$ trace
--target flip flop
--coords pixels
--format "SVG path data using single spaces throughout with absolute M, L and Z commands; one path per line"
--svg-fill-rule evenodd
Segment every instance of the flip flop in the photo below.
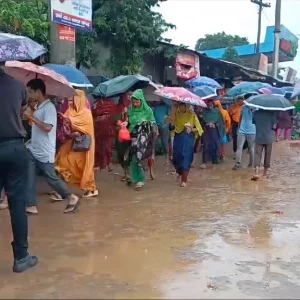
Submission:
M 68 204 L 66 207 L 64 211 L 64 214 L 74 213 L 78 211 L 79 205 L 79 198 L 78 201 L 74 204 Z
M 93 191 L 89 191 L 85 193 L 84 194 L 82 197 L 83 198 L 90 198 L 98 196 L 99 194 L 98 190 L 94 190 L 96 191 L 91 192 Z
M 64 200 L 58 193 L 54 192 L 52 192 L 52 194 L 49 198 L 51 199 L 52 203 L 59 202 L 60 202 Z

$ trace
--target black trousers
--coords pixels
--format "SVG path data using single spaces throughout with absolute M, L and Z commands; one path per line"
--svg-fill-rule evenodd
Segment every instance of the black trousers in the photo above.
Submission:
M 232 132 L 233 148 L 233 152 L 236 153 L 237 149 L 237 138 L 238 128 L 239 124 L 238 123 L 233 121 L 232 124 Z
M 26 202 L 28 182 L 27 172 L 28 166 L 28 160 L 27 151 L 24 144 L 23 139 L 14 139 L 6 140 L 0 139 L 0 189 L 4 188 L 7 195 L 13 235 L 12 249 L 13 249 L 14 258 L 18 260 L 28 256 L 27 248 L 28 250 L 28 222 L 26 210 Z

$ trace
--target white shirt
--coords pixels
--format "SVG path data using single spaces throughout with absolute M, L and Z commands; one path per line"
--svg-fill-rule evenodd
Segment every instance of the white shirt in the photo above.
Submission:
M 55 163 L 56 141 L 57 117 L 57 112 L 54 105 L 50 100 L 46 100 L 41 104 L 37 108 L 37 109 L 34 113 L 34 117 L 43 122 L 52 125 L 51 132 L 47 133 L 34 124 L 32 125 L 31 142 L 27 146 L 30 151 L 35 158 L 39 161 L 43 163 Z

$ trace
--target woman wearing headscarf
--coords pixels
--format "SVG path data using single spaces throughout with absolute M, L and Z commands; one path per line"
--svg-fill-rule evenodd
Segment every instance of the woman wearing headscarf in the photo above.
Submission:
M 294 111 L 293 121 L 291 137 L 292 139 L 296 139 L 300 137 L 300 101 L 298 100 L 297 99 L 295 103 L 294 101 L 295 110 Z
M 284 139 L 287 140 L 291 138 L 292 124 L 293 124 L 292 119 L 293 110 L 289 111 L 280 111 L 277 117 L 277 121 L 278 121 L 276 129 L 276 141 L 278 142 L 280 138 L 282 131 L 284 131 Z
M 218 108 L 214 108 L 213 100 L 207 100 L 207 107 L 203 113 L 203 121 L 205 125 L 203 137 L 203 152 L 202 163 L 201 168 L 205 169 L 207 162 L 211 161 L 213 165 L 220 163 L 221 144 L 221 140 L 226 134 L 226 132 L 222 114 Z
M 73 138 L 83 135 L 89 135 L 91 140 L 89 151 L 79 152 L 72 151 L 73 143 L 73 139 L 71 139 L 62 145 L 56 157 L 56 169 L 67 183 L 77 184 L 85 192 L 83 196 L 85 198 L 93 197 L 98 195 L 98 191 L 96 187 L 94 172 L 95 150 L 94 125 L 91 111 L 87 108 L 85 95 L 83 91 L 79 90 L 76 90 L 77 94 L 74 99 L 69 101 L 69 109 L 65 112 L 64 116 L 70 120 Z
M 126 152 L 128 152 L 130 147 L 131 143 L 130 141 L 124 141 L 120 142 L 118 136 L 121 128 L 118 124 L 119 121 L 124 122 L 128 122 L 128 109 L 130 105 L 130 99 L 132 92 L 128 92 L 121 95 L 120 98 L 119 102 L 116 108 L 116 112 L 117 114 L 115 118 L 115 123 L 117 127 L 117 132 L 115 140 L 115 148 L 117 156 L 118 162 L 120 164 L 124 171 L 124 175 L 121 179 L 121 181 L 128 181 L 130 180 L 129 171 L 129 164 L 128 160 L 125 159 L 126 155 Z
M 92 109 L 92 113 L 94 118 L 95 134 L 95 144 L 96 142 L 95 151 L 95 169 L 101 170 L 107 168 L 110 173 L 112 170 L 112 163 L 113 151 L 115 140 L 116 132 L 115 119 L 117 106 L 112 99 L 106 98 L 101 98 L 96 101 Z
M 172 108 L 172 113 L 170 126 L 170 130 L 174 130 L 175 133 L 173 147 L 173 163 L 180 180 L 181 188 L 186 186 L 189 173 L 194 157 L 194 146 L 196 137 L 202 135 L 203 131 L 199 121 L 197 115 L 192 111 L 190 106 L 183 103 L 181 103 Z
M 145 175 L 143 165 L 144 160 L 152 157 L 155 143 L 155 137 L 157 133 L 156 123 L 152 109 L 147 104 L 142 90 L 138 89 L 132 94 L 131 101 L 131 105 L 128 111 L 128 117 L 129 129 L 132 140 L 131 142 L 130 155 L 131 160 L 130 165 L 132 180 L 133 184 L 135 184 L 135 189 L 137 190 L 141 189 L 144 185 L 145 179 Z M 122 125 L 125 126 L 126 122 Z
M 223 159 L 225 158 L 225 145 L 227 142 L 227 137 L 231 132 L 231 119 L 229 114 L 227 110 L 223 109 L 223 107 L 220 100 L 216 100 L 215 102 L 214 100 L 214 105 L 218 108 L 222 115 L 225 127 L 225 135 L 222 137 L 221 142 L 221 154 L 220 158 Z

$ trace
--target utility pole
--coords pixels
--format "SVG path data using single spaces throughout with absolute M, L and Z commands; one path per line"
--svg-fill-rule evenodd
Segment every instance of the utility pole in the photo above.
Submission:
M 263 8 L 267 8 L 271 7 L 271 4 L 269 3 L 264 3 L 263 0 L 251 0 L 251 2 L 258 5 L 259 6 L 258 17 L 258 29 L 257 36 L 256 51 L 257 57 L 260 53 L 260 44 L 261 30 L 261 26 L 262 12 Z
M 273 77 L 277 78 L 278 77 L 278 73 L 279 55 L 280 42 L 281 24 L 281 0 L 276 0 L 275 18 L 275 22 L 274 41 L 273 61 Z
M 75 41 L 61 40 L 59 36 L 59 24 L 52 22 L 51 17 L 51 0 L 48 0 L 49 10 L 50 33 L 50 61 L 51 63 L 60 64 L 70 64 L 75 66 L 76 63 L 75 58 L 76 55 L 75 50 Z

